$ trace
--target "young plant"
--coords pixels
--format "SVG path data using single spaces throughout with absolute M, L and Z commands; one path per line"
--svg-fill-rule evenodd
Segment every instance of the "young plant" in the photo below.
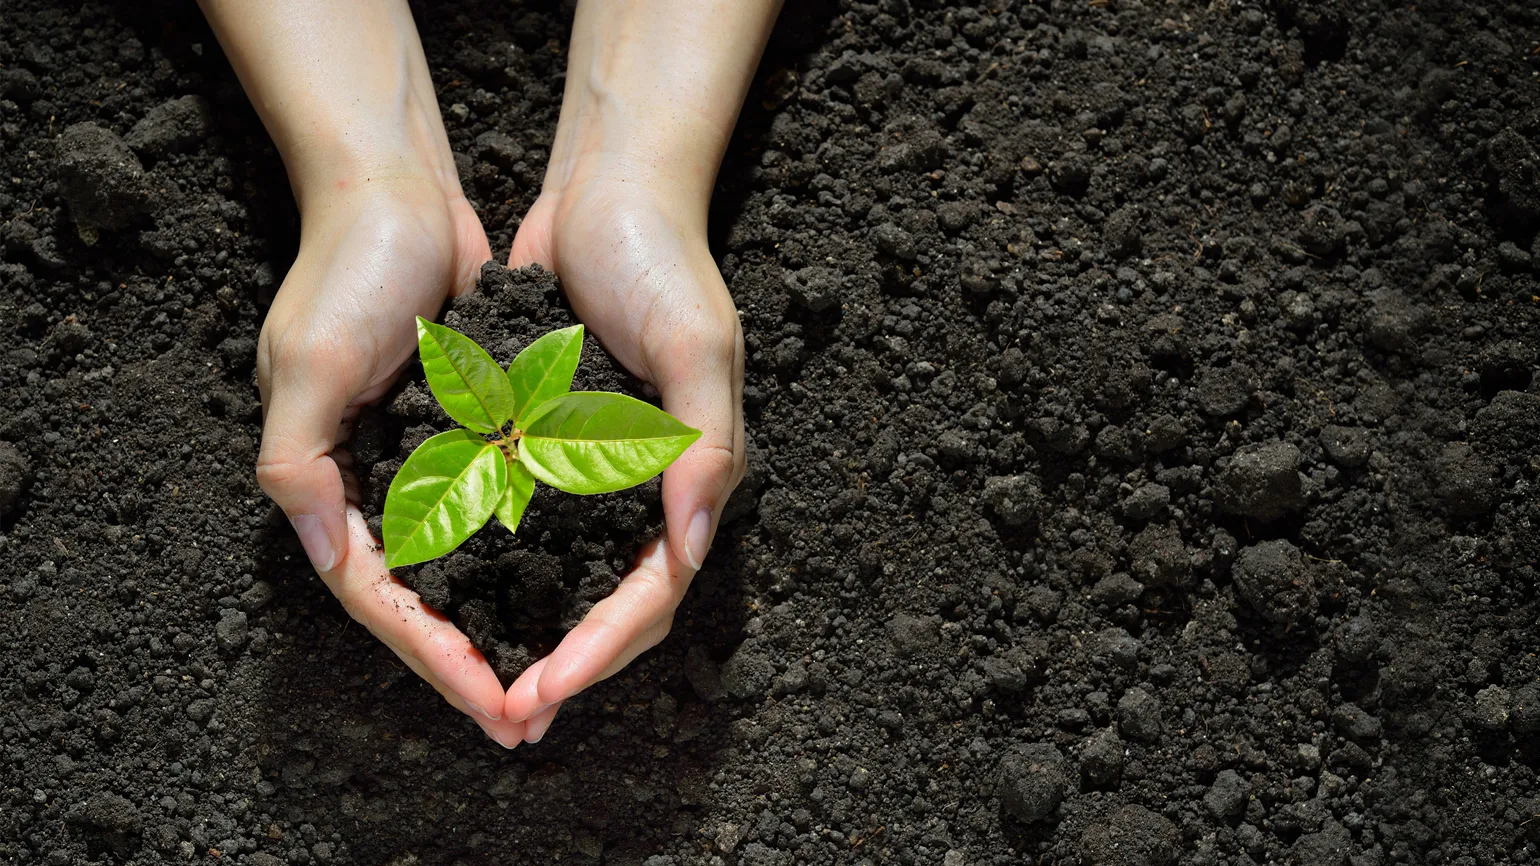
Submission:
M 504 372 L 484 349 L 462 334 L 418 317 L 417 322 L 420 357 L 428 385 L 444 411 L 464 428 L 432 436 L 410 455 L 392 481 L 386 497 L 382 525 L 386 565 L 392 568 L 428 561 L 451 552 L 495 516 L 514 532 L 533 494 L 535 480 L 574 494 L 599 494 L 629 488 L 657 476 L 702 434 L 652 405 L 621 394 L 570 391 L 581 352 L 583 327 L 579 325 L 545 334 L 519 353 Z

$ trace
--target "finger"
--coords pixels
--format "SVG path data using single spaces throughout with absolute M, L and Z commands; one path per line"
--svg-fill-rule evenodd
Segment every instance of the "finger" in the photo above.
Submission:
M 554 270 L 554 249 L 551 232 L 553 211 L 557 201 L 556 197 L 542 193 L 537 199 L 516 232 L 509 260 L 509 268 L 519 268 L 537 263 L 547 270 Z
M 486 735 L 503 748 L 511 750 L 526 741 L 526 727 L 525 723 L 511 722 L 507 720 L 487 720 L 479 718 L 472 714 L 468 714 L 481 728 Z
M 311 375 L 311 371 L 279 370 L 269 377 L 271 387 L 264 388 L 266 412 L 257 469 L 259 485 L 286 514 L 314 568 L 323 575 L 344 564 L 348 548 L 348 533 L 344 512 L 346 499 L 344 484 L 338 465 L 331 454 L 336 444 L 340 422 L 349 398 L 337 376 Z
M 504 690 L 486 659 L 450 621 L 421 602 L 417 594 L 390 575 L 359 509 L 347 508 L 347 526 L 356 555 L 322 577 L 350 615 L 366 627 L 452 703 L 479 721 L 500 720 L 504 701 Z
M 511 749 L 523 742 L 525 727 L 524 723 L 505 719 L 488 719 L 482 711 L 473 707 L 436 677 L 422 662 L 395 648 L 390 648 L 419 676 L 443 696 L 451 705 L 474 721 L 490 739 L 507 749 Z
M 339 470 L 343 483 L 345 502 L 356 505 L 362 501 L 363 489 L 363 481 L 358 475 L 356 462 L 351 452 L 343 448 L 336 448 L 331 455 Z
M 524 739 L 531 744 L 540 742 L 549 728 L 561 706 L 560 702 L 547 708 L 529 719 L 525 724 Z
M 744 470 L 743 423 L 742 418 L 743 344 L 735 313 L 731 314 L 729 332 L 673 342 L 652 365 L 664 410 L 703 432 L 700 438 L 664 473 L 662 491 L 667 536 L 675 556 L 694 570 L 700 569 L 714 536 L 722 509 Z
M 449 294 L 453 297 L 458 297 L 471 293 L 476 289 L 482 264 L 492 260 L 489 242 L 479 217 L 463 195 L 451 204 L 451 208 L 462 217 L 457 222 L 459 237 L 457 241 L 457 249 L 469 251 L 459 257 L 459 261 L 454 279 L 450 286 Z
M 442 695 L 449 704 L 467 716 L 479 726 L 487 736 L 505 748 L 512 749 L 524 741 L 525 724 L 521 721 L 510 720 L 505 718 L 495 719 L 487 718 L 485 711 L 471 704 L 444 683 L 419 660 L 382 640 L 415 673 Z
M 539 689 L 539 682 L 548 656 L 537 661 L 524 671 L 509 690 L 503 712 L 503 717 L 508 720 L 529 722 L 553 705 L 541 700 Z M 660 618 L 637 632 L 637 637 L 608 664 L 592 681 L 597 682 L 609 678 L 624 668 L 639 655 L 656 645 L 669 633 L 672 622 L 673 610 L 668 610 Z
M 646 546 L 636 565 L 612 595 L 598 602 L 546 660 L 539 674 L 537 693 L 541 704 L 548 705 L 565 700 L 616 671 L 662 639 L 693 572 L 675 557 L 661 538 Z
M 538 683 L 549 656 L 536 661 L 526 668 L 507 691 L 502 714 L 505 719 L 516 721 L 526 721 L 548 705 L 539 698 Z

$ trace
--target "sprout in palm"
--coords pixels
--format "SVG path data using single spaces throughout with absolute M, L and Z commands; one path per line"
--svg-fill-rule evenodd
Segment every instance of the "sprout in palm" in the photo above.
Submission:
M 598 494 L 629 488 L 654 477 L 680 456 L 701 434 L 652 405 L 621 394 L 569 391 L 581 352 L 583 326 L 579 325 L 545 334 L 521 352 L 504 372 L 483 348 L 461 333 L 417 318 L 420 355 L 427 382 L 444 411 L 464 428 L 432 436 L 413 452 L 392 481 L 386 498 L 382 526 L 386 565 L 393 568 L 428 561 L 453 551 L 494 515 L 514 532 L 533 494 L 535 480 L 574 494 Z

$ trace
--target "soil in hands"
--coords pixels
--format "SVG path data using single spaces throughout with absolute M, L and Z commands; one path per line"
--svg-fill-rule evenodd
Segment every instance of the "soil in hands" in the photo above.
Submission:
M 515 535 L 494 520 L 449 556 L 394 572 L 432 607 L 450 617 L 486 657 L 507 686 L 534 660 L 548 653 L 593 604 L 613 592 L 643 543 L 661 532 L 660 480 L 656 479 L 615 494 L 579 497 L 539 484 Z M 514 272 L 490 262 L 483 267 L 476 292 L 450 302 L 443 323 L 483 345 L 504 368 L 524 348 L 544 334 L 576 323 L 554 276 L 536 267 Z M 367 492 L 362 506 L 377 537 L 389 484 L 408 455 L 427 438 L 451 428 L 424 381 L 420 365 L 414 365 L 403 376 L 395 392 L 362 416 L 351 447 Z M 619 392 L 645 400 L 644 386 L 615 361 L 588 335 L 572 390 Z

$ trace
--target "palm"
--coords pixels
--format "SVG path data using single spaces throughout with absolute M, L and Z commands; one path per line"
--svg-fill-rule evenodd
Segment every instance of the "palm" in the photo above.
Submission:
M 582 179 L 563 196 L 542 195 L 519 230 L 511 259 L 515 265 L 536 262 L 552 267 L 561 277 L 574 310 L 610 353 L 637 376 L 662 388 L 660 373 L 673 355 L 692 352 L 719 341 L 723 332 L 735 336 L 738 316 L 705 244 L 681 230 L 678 219 L 665 211 L 648 193 L 605 182 L 602 176 Z
M 416 348 L 414 315 L 434 317 L 448 293 L 463 288 L 460 259 L 476 258 L 476 248 L 487 249 L 487 240 L 478 222 L 460 229 L 440 209 L 421 208 L 394 198 L 338 203 L 337 219 L 324 219 L 306 232 L 299 254 L 264 323 L 259 351 L 259 380 L 264 391 L 284 385 L 286 377 L 308 377 L 317 365 L 329 371 L 324 384 L 348 396 L 344 422 L 387 390 Z
M 620 669 L 667 634 L 675 610 L 710 541 L 722 505 L 742 474 L 742 340 L 735 308 L 706 245 L 703 225 L 664 196 L 625 176 L 624 166 L 603 166 L 602 157 L 577 170 L 562 189 L 543 192 L 518 230 L 509 264 L 516 267 L 538 262 L 559 275 L 575 312 L 613 356 L 660 391 L 664 409 L 705 434 L 662 477 L 667 537 L 648 547 L 615 594 L 599 603 L 553 654 L 531 666 L 509 691 L 506 717 L 526 720 L 533 737 L 542 732 L 562 700 Z
M 335 198 L 321 214 L 307 218 L 299 255 L 265 321 L 258 354 L 259 378 L 267 419 L 258 478 L 288 514 L 312 514 L 323 508 L 340 511 L 348 543 L 343 558 L 317 568 L 345 609 L 458 708 L 470 715 L 496 740 L 510 747 L 521 740 L 523 726 L 499 718 L 505 695 L 494 673 L 461 632 L 392 578 L 356 504 L 356 490 L 347 490 L 333 448 L 343 440 L 357 409 L 383 395 L 416 348 L 415 316 L 435 317 L 446 295 L 471 289 L 479 265 L 490 257 L 485 232 L 462 197 L 446 200 L 440 191 L 396 188 L 385 194 Z

